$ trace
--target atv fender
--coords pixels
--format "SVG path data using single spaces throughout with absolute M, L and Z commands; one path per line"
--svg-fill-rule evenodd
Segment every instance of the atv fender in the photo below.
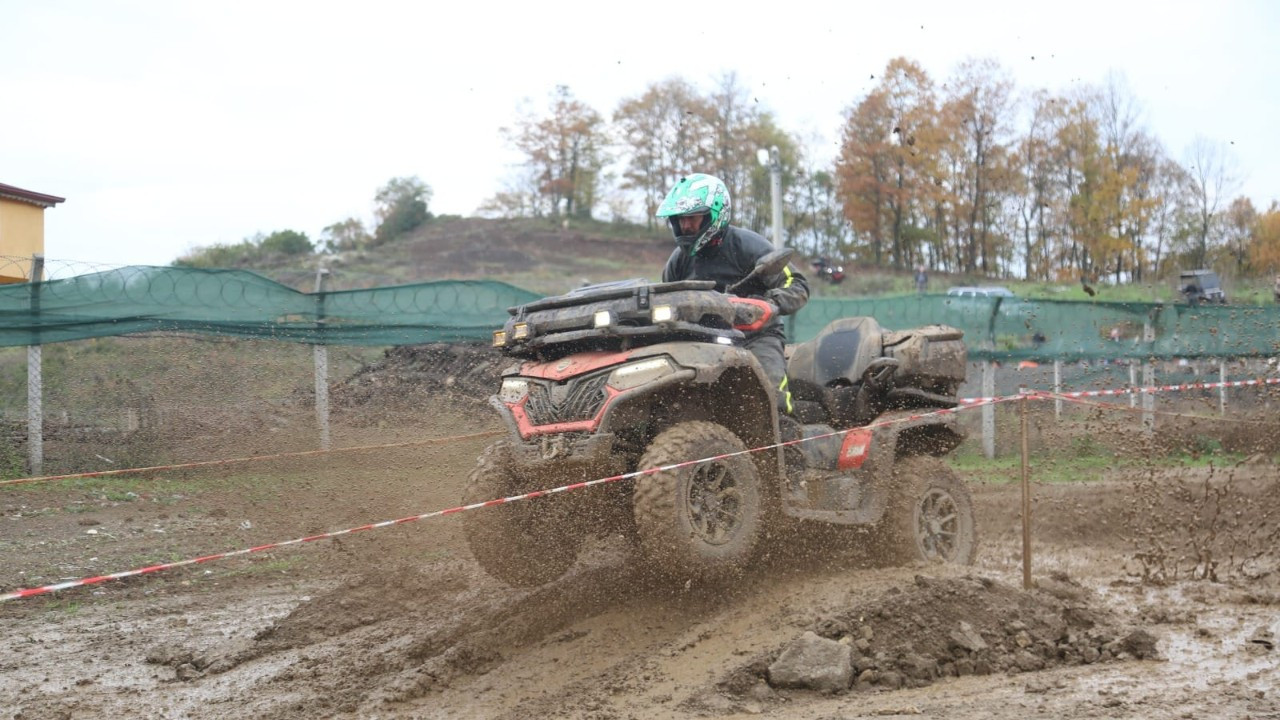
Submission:
M 801 502 L 805 495 L 794 496 L 784 493 L 784 512 L 792 517 L 844 525 L 871 525 L 881 521 L 893 489 L 893 468 L 902 459 L 917 455 L 943 455 L 956 447 L 963 439 L 954 414 L 923 415 L 917 410 L 886 412 L 877 418 L 870 429 L 870 440 L 863 457 L 857 458 L 857 466 L 843 470 L 844 476 L 858 480 L 858 492 L 846 495 L 857 500 L 854 504 L 840 507 L 815 507 Z
M 678 364 L 695 370 L 694 389 L 701 395 L 709 415 L 706 419 L 730 429 L 750 448 L 778 445 L 780 436 L 778 411 L 772 395 L 768 378 L 755 356 L 746 348 L 708 343 L 671 343 L 645 347 L 644 352 L 657 351 L 667 354 Z M 784 454 L 781 446 L 757 453 L 757 466 L 766 478 L 782 478 L 785 474 Z

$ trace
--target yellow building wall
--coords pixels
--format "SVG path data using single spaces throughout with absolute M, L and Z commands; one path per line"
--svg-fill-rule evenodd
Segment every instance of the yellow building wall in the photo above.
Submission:
M 28 282 L 31 269 L 31 258 L 33 254 L 44 254 L 44 208 L 26 203 L 0 198 L 0 283 Z

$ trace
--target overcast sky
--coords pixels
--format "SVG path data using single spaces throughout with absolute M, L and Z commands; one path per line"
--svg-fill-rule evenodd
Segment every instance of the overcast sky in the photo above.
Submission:
M 1280 197 L 1280 4 L 1269 2 L 945 2 L 593 3 L 492 1 L 483 3 L 297 2 L 58 1 L 0 0 L 0 182 L 67 198 L 46 214 L 46 255 L 53 261 L 165 265 L 192 248 L 239 241 L 260 232 L 294 228 L 318 240 L 322 227 L 351 216 L 371 221 L 373 193 L 391 177 L 416 175 L 433 188 L 432 212 L 469 215 L 501 186 L 517 158 L 498 132 L 512 123 L 523 100 L 542 108 L 551 90 L 561 83 L 607 118 L 621 99 L 642 94 L 649 84 L 678 75 L 708 93 L 724 71 L 734 71 L 756 99 L 791 133 L 823 140 L 812 152 L 823 161 L 832 157 L 845 111 L 866 93 L 891 57 L 914 58 L 941 84 L 966 57 L 994 57 L 1022 90 L 1066 91 L 1076 84 L 1103 85 L 1109 73 L 1119 73 L 1141 106 L 1143 122 L 1179 161 L 1197 135 L 1225 144 L 1241 177 L 1240 190 L 1261 210 Z

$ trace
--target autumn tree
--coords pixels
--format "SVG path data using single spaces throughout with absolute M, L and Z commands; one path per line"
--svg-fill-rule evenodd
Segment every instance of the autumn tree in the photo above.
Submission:
M 784 187 L 793 185 L 800 151 L 794 139 L 777 125 L 771 113 L 760 111 L 734 73 L 723 75 L 705 104 L 706 120 L 711 129 L 711 172 L 725 182 L 738 208 L 734 213 L 738 223 L 762 233 L 771 225 L 770 169 L 758 163 L 757 151 L 773 147 L 778 147 Z M 785 228 L 794 225 L 794 217 L 790 223 L 784 221 Z
M 1016 191 L 1014 204 L 1018 226 L 1017 231 L 1021 236 L 1025 279 L 1049 279 L 1051 271 L 1052 227 L 1047 213 L 1056 190 L 1053 180 L 1052 148 L 1053 144 L 1052 130 L 1060 99 L 1040 90 L 1032 96 L 1029 125 L 1014 149 L 1013 161 L 1021 187 Z
M 529 115 L 518 120 L 513 128 L 504 128 L 503 133 L 525 157 L 524 164 L 536 182 L 537 199 L 546 215 L 590 218 L 597 200 L 604 169 L 607 162 L 608 134 L 601 114 L 574 98 L 567 86 L 559 86 L 552 92 L 548 112 L 540 117 Z
M 658 207 L 668 191 L 681 176 L 698 168 L 710 167 L 713 156 L 711 139 L 715 131 L 708 119 L 714 114 L 694 87 L 681 78 L 670 78 L 649 86 L 641 96 L 622 100 L 612 116 L 616 133 L 627 159 L 622 173 L 623 187 L 639 192 L 646 220 L 652 228 Z
M 995 257 L 1000 239 L 995 231 L 1000 207 L 1012 183 L 1012 175 L 1009 171 L 1007 143 L 1012 121 L 1012 81 L 994 60 L 981 59 L 967 61 L 961 65 L 956 75 L 948 80 L 945 104 L 954 121 L 950 128 L 967 161 L 962 170 L 963 187 L 959 188 L 965 214 L 961 221 L 965 247 L 964 268 L 970 272 L 978 270 L 991 275 L 995 272 Z
M 1223 231 L 1224 247 L 1230 259 L 1237 276 L 1245 274 L 1248 265 L 1250 245 L 1258 229 L 1259 216 L 1250 199 L 1242 196 L 1232 201 L 1225 211 L 1223 219 Z
M 844 215 L 860 238 L 856 248 L 860 256 L 878 266 L 883 263 L 885 230 L 884 218 L 889 206 L 892 168 L 894 164 L 893 151 L 889 143 L 893 123 L 887 96 L 884 92 L 871 92 L 850 110 L 842 132 L 841 150 L 835 164 L 835 172 Z
M 1154 201 L 1150 223 L 1148 224 L 1151 272 L 1156 277 L 1164 276 L 1165 259 L 1180 233 L 1181 218 L 1186 217 L 1191 203 L 1190 189 L 1191 185 L 1190 177 L 1180 164 L 1162 155 L 1157 161 L 1155 172 L 1149 186 Z
M 876 86 L 850 111 L 842 133 L 841 153 L 836 162 L 835 175 L 844 213 L 856 234 L 860 254 L 873 264 L 904 268 L 925 258 L 924 246 L 935 244 L 939 236 L 929 219 L 936 217 L 940 137 L 937 122 L 937 103 L 932 80 L 918 64 L 904 58 L 891 59 Z M 938 256 L 936 244 L 928 255 Z
M 847 255 L 853 240 L 849 224 L 843 214 L 837 189 L 837 179 L 833 172 L 809 166 L 798 170 L 795 182 L 787 185 L 786 205 L 792 208 L 793 228 L 788 234 L 791 244 L 811 256 L 843 257 Z
M 1258 272 L 1270 274 L 1280 274 L 1280 204 L 1273 202 L 1269 209 L 1258 217 L 1255 226 L 1255 231 L 1250 242 L 1248 254 L 1250 266 Z

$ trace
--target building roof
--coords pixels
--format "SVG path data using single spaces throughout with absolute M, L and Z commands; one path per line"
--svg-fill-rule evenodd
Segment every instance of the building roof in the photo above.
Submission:
M 0 183 L 0 198 L 14 200 L 31 204 L 44 208 L 48 208 L 65 201 L 65 198 L 50 195 L 27 190 L 6 184 Z

